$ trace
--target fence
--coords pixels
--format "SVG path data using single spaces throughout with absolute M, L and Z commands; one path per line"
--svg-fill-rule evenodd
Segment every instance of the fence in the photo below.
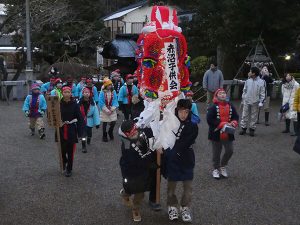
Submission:
M 29 88 L 28 87 L 26 80 L 19 80 L 17 81 L 1 81 L 1 87 L 0 85 L 1 91 L 1 100 L 24 100 L 28 93 Z M 12 85 L 12 89 L 8 97 L 6 94 L 7 92 L 7 88 Z M 39 80 L 37 80 L 33 82 L 41 84 L 43 83 Z
M 12 90 L 7 98 L 9 100 L 24 100 L 24 99 L 28 93 L 28 86 L 25 80 L 19 80 L 17 81 L 2 81 L 0 86 L 1 90 L 1 99 L 4 100 L 6 99 L 6 94 L 5 94 L 8 86 L 12 86 Z M 234 80 L 225 80 L 224 83 L 224 87 L 228 94 L 230 98 L 230 99 L 235 100 L 241 99 L 242 93 L 243 88 L 244 84 L 240 82 L 238 82 Z M 203 89 L 199 86 L 193 88 L 196 94 L 194 98 L 195 100 L 199 99 L 199 101 L 205 101 L 205 93 Z M 281 97 L 281 93 L 280 89 L 281 85 L 277 85 L 273 85 L 273 87 L 271 97 L 273 99 L 277 99 Z M 42 84 L 41 80 L 37 80 L 36 83 Z

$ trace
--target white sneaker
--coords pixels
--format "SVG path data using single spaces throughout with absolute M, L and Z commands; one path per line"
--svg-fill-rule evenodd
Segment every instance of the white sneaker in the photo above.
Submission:
M 228 175 L 227 171 L 225 167 L 221 167 L 220 170 L 221 175 L 226 178 L 228 177 Z
M 220 174 L 218 169 L 214 169 L 212 173 L 213 178 L 218 179 L 220 178 Z
M 180 210 L 183 223 L 184 222 L 192 222 L 192 218 L 190 210 L 188 207 L 180 207 Z
M 169 218 L 171 221 L 176 220 L 177 220 L 179 216 L 178 215 L 178 209 L 176 207 L 172 206 L 168 206 L 168 212 Z

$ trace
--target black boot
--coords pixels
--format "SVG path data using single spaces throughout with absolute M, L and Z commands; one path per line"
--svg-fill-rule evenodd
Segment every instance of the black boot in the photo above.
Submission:
M 72 170 L 67 169 L 65 172 L 65 176 L 67 177 L 71 177 L 72 175 Z
M 255 130 L 250 128 L 250 133 L 249 133 L 251 137 L 254 137 L 254 134 Z
M 293 121 L 294 133 L 291 134 L 291 136 L 297 136 L 298 134 L 298 125 L 297 121 Z
M 90 145 L 91 141 L 91 137 L 87 137 L 87 144 Z
M 104 132 L 103 134 L 103 138 L 102 141 L 104 142 L 108 142 L 107 133 L 108 132 Z
M 108 134 L 111 140 L 114 140 L 114 136 L 113 133 L 114 127 L 116 123 L 115 121 L 114 121 L 110 123 L 110 125 L 109 129 Z
M 109 129 L 108 134 L 111 140 L 114 140 L 113 129 L 114 127 L 111 125 Z
M 289 133 L 290 131 L 290 122 L 291 120 L 290 119 L 286 119 L 285 121 L 286 127 L 284 131 L 281 132 L 283 133 Z
M 83 153 L 87 153 L 86 145 L 86 141 L 84 137 L 82 140 L 82 151 Z
M 270 125 L 269 122 L 269 112 L 265 112 L 265 126 L 269 126 Z
M 46 129 L 42 128 L 38 131 L 39 133 L 39 135 L 40 139 L 44 139 L 46 135 L 45 136 L 44 130 Z
M 35 135 L 35 128 L 30 128 L 31 132 L 30 135 L 33 136 Z
M 239 133 L 239 135 L 245 135 L 247 130 L 247 128 L 242 128 L 242 129 Z
M 109 130 L 108 134 L 111 140 L 115 140 L 114 139 L 113 131 Z

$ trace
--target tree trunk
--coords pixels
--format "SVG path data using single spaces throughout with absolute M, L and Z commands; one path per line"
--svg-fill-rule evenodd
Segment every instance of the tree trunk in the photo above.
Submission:
M 24 53 L 23 52 L 23 57 L 21 57 L 20 61 L 17 67 L 17 70 L 14 76 L 11 81 L 16 81 L 18 80 L 23 69 L 25 68 L 26 64 L 26 58 Z M 12 91 L 13 86 L 8 86 L 7 89 L 7 96 L 9 96 L 11 91 Z

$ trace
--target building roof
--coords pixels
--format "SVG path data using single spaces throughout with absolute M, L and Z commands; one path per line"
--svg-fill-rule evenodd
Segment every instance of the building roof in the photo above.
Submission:
M 147 0 L 143 0 L 143 1 L 138 2 L 130 5 L 126 7 L 119 9 L 119 10 L 112 13 L 104 17 L 103 20 L 106 21 L 116 19 L 121 17 L 131 12 L 148 4 L 148 2 Z

